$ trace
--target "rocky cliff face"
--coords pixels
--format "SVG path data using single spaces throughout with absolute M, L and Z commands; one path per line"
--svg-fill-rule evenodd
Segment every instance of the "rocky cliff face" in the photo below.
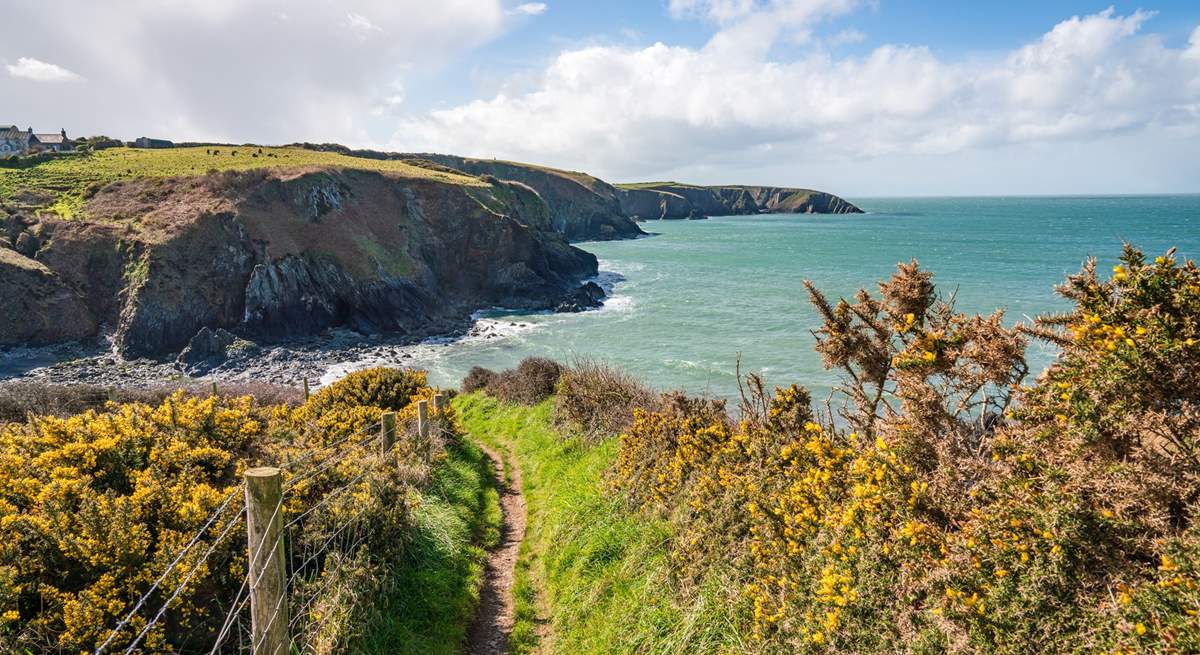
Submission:
M 586 174 L 497 160 L 475 159 L 448 155 L 421 154 L 412 156 L 475 175 L 486 175 L 501 179 L 521 182 L 536 190 L 549 206 L 553 227 L 572 241 L 625 239 L 645 234 L 622 208 L 617 189 L 607 183 Z
M 672 219 L 693 218 L 699 215 L 707 216 L 738 215 L 765 213 L 823 213 L 838 214 L 861 213 L 861 210 L 838 196 L 818 191 L 794 188 L 755 186 L 698 186 L 669 182 L 668 183 L 628 185 L 617 187 L 619 200 L 623 210 L 630 216 L 649 219 Z
M 359 170 L 312 169 L 286 172 L 256 172 L 166 180 L 139 180 L 110 184 L 88 200 L 86 221 L 10 216 L 1 223 L 17 236 L 0 234 L 0 295 L 15 302 L 0 321 L 0 345 L 56 342 L 96 335 L 103 324 L 113 328 L 115 347 L 125 356 L 153 355 L 181 349 L 202 327 L 223 328 L 252 337 L 282 337 L 308 334 L 341 324 L 366 332 L 425 333 L 445 329 L 477 309 L 492 306 L 551 308 L 596 270 L 595 257 L 569 245 L 551 224 L 549 209 L 536 192 L 519 183 L 495 181 L 466 185 Z M 22 233 L 39 244 L 24 255 L 14 248 Z
M 337 144 L 296 143 L 292 145 L 311 149 L 336 152 L 351 156 L 375 159 L 398 159 L 452 169 L 479 176 L 491 176 L 499 179 L 521 182 L 539 193 L 549 208 L 552 226 L 570 241 L 608 240 L 632 238 L 645 234 L 622 209 L 616 188 L 599 179 L 581 172 L 567 171 L 523 163 L 428 153 L 400 153 L 353 149 Z

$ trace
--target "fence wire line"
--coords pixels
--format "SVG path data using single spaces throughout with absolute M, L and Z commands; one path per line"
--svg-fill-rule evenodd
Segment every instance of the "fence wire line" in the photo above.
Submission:
M 346 521 L 318 548 L 299 566 L 287 580 L 287 584 L 291 585 L 296 578 L 308 563 L 314 561 L 316 557 L 325 552 L 330 544 L 350 525 L 358 520 L 366 510 L 365 504 L 351 517 Z
M 296 465 L 304 462 L 324 452 L 331 450 L 357 436 L 365 434 L 368 431 L 376 429 L 383 423 L 381 419 L 352 433 L 333 443 L 322 446 L 307 453 L 303 456 L 297 459 L 286 463 L 280 466 L 281 469 L 288 469 Z
M 241 610 L 249 600 L 248 592 L 243 600 L 242 594 L 248 591 L 249 585 L 249 573 L 247 572 L 242 584 L 231 605 L 230 610 L 227 614 L 211 651 L 209 655 L 214 655 L 223 643 L 236 618 L 240 618 L 240 614 Z
M 234 617 L 240 617 L 241 612 L 249 601 L 254 589 L 250 584 L 250 577 L 255 562 L 251 562 L 251 566 L 228 614 L 211 652 L 215 653 L 223 643 L 229 632 Z M 286 531 L 300 520 L 310 514 L 326 502 L 330 497 L 338 494 L 349 488 L 372 470 L 369 465 L 366 470 L 348 482 L 328 494 L 316 505 L 286 524 L 281 531 L 267 556 L 265 561 L 269 561 L 285 537 Z M 303 563 L 301 567 L 305 566 L 321 553 L 325 551 L 326 547 L 352 522 L 361 517 L 366 508 L 362 508 L 353 517 L 343 524 L 325 544 Z M 356 449 L 379 437 L 374 435 L 341 452 L 337 461 Z M 281 596 L 265 629 L 264 634 L 273 624 L 282 606 L 282 596 Z M 365 431 L 379 426 L 381 422 L 375 424 L 335 443 L 343 443 Z M 275 517 L 283 506 L 285 498 L 282 494 L 280 500 L 273 512 L 270 522 L 273 522 Z M 322 468 L 311 473 L 306 477 L 312 477 L 333 464 L 328 461 Z M 260 552 L 265 544 L 266 534 L 264 534 L 255 552 Z M 289 577 L 285 586 L 290 586 L 294 580 L 300 568 Z M 250 593 L 243 599 L 239 600 L 242 593 L 249 587 Z M 289 621 L 289 628 L 293 622 Z M 303 606 L 307 607 L 308 603 Z
M 300 607 L 298 611 L 289 621 L 288 628 L 290 632 L 307 613 L 315 601 L 323 596 L 337 578 L 337 575 L 325 575 L 326 580 L 318 590 L 310 595 Z M 355 538 L 345 550 L 347 555 L 356 551 L 366 538 L 367 534 L 360 524 L 355 527 L 358 531 Z M 302 653 L 311 650 L 311 644 L 306 643 L 302 647 Z
M 289 521 L 284 526 L 284 528 L 289 528 L 308 516 L 318 509 L 325 505 L 328 501 L 350 488 L 372 471 L 372 467 L 368 465 L 361 473 L 336 489 L 331 491 L 326 494 L 310 508 Z M 394 446 L 387 451 L 389 454 L 394 448 Z
M 368 444 L 378 438 L 378 435 L 371 435 L 360 441 L 341 451 L 337 454 L 324 462 L 316 468 L 303 474 L 298 474 L 283 485 L 285 490 L 289 489 L 300 483 L 308 480 L 318 475 L 341 461 L 356 449 Z M 375 427 L 381 424 L 376 423 Z
M 131 653 L 148 632 L 150 628 L 158 622 L 165 613 L 170 604 L 180 594 L 203 564 L 234 527 L 244 519 L 244 514 L 243 517 L 230 522 L 222 532 L 210 545 L 204 555 L 190 571 L 184 579 L 162 606 L 151 621 L 146 625 L 135 639 L 124 651 L 125 655 Z
M 285 599 L 289 601 L 295 590 L 295 583 L 312 561 L 330 550 L 329 546 L 351 526 L 355 527 L 354 537 L 342 549 L 347 556 L 357 551 L 367 536 L 360 519 L 367 508 L 363 507 L 344 522 L 318 547 L 305 546 L 305 559 L 297 566 L 292 563 L 293 557 L 289 555 L 289 564 L 294 567 L 285 584 L 284 592 L 279 597 L 259 640 L 251 639 L 251 653 L 257 651 L 282 610 Z M 254 567 L 251 561 L 251 567 L 228 612 L 210 654 L 216 655 L 235 624 L 240 625 L 242 612 L 251 601 L 256 584 L 250 583 Z M 326 494 L 311 507 L 285 524 L 267 556 L 268 562 L 285 538 L 289 538 L 289 544 L 294 543 L 295 539 L 290 539 L 291 529 L 337 496 L 353 486 L 371 472 L 374 466 L 369 464 L 364 471 L 342 485 Z M 314 469 L 302 472 L 284 484 L 284 492 L 272 515 L 271 522 L 280 511 L 289 489 L 324 472 L 358 449 L 379 438 L 379 434 L 372 434 L 333 455 Z M 326 578 L 321 587 L 307 596 L 288 620 L 288 634 L 304 620 L 312 604 L 325 593 L 338 577 L 328 571 L 319 571 L 319 575 Z M 299 459 L 287 463 L 279 468 L 288 469 L 328 452 L 354 438 L 380 428 L 384 422 L 380 420 Z M 437 421 L 444 411 L 431 413 L 430 420 L 431 424 L 427 437 L 454 437 L 454 432 Z M 265 533 L 255 552 L 260 552 L 265 543 Z M 398 442 L 384 454 L 394 452 Z M 301 652 L 309 651 L 307 644 L 302 647 Z
M 240 490 L 240 485 L 227 495 L 227 497 L 201 528 L 168 566 L 146 593 L 141 596 L 134 606 L 110 633 L 106 640 L 93 652 L 98 655 L 105 649 L 140 609 L 159 586 L 216 520 L 229 506 Z M 203 559 L 197 564 L 203 563 Z

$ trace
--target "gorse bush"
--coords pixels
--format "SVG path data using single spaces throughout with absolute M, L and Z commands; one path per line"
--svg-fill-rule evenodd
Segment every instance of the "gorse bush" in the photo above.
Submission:
M 251 397 L 197 396 L 178 391 L 158 403 L 115 403 L 68 417 L 42 416 L 0 427 L 0 652 L 77 652 L 94 650 L 217 508 L 230 498 L 236 510 L 223 514 L 147 603 L 157 609 L 194 569 L 194 577 L 162 620 L 148 632 L 139 652 L 208 652 L 246 572 L 245 526 L 230 523 L 239 516 L 241 474 L 250 466 L 301 461 L 316 448 L 371 424 L 386 409 L 399 409 L 401 418 L 414 411 L 411 400 L 433 396 L 421 373 L 374 370 L 358 373 L 321 391 L 302 406 L 257 404 Z M 338 487 L 352 487 L 308 516 L 291 547 L 299 552 L 319 546 L 351 515 L 367 527 L 363 551 L 329 556 L 357 558 L 344 584 L 329 585 L 340 598 L 366 598 L 385 570 L 404 559 L 413 496 L 408 492 L 428 463 L 413 459 L 413 449 L 402 443 L 394 456 L 404 459 L 405 466 L 368 466 L 379 457 L 377 443 L 353 449 L 355 440 L 341 447 L 347 456 L 321 468 L 285 467 L 285 520 L 307 511 Z M 299 625 L 321 627 L 305 640 L 327 651 L 344 647 L 365 609 L 333 598 L 318 598 L 309 611 L 336 612 L 336 621 L 309 622 L 298 616 Z M 109 647 L 123 650 L 149 619 L 142 611 Z M 215 551 L 203 564 L 200 558 L 210 544 Z M 438 419 L 453 429 L 450 412 Z M 214 540 L 231 525 L 224 541 Z
M 123 403 L 138 402 L 157 405 L 182 387 L 176 386 L 164 386 L 144 388 L 111 388 L 98 385 L 78 384 L 62 385 L 31 381 L 14 381 L 0 384 L 0 423 L 26 420 L 30 414 L 38 416 L 67 416 L 91 409 L 103 409 L 108 402 Z M 298 404 L 304 401 L 303 393 L 293 388 L 265 383 L 223 383 L 218 385 L 218 395 L 230 397 L 253 396 L 259 404 Z M 207 396 L 212 394 L 212 384 L 195 383 L 181 388 L 189 395 Z
M 741 419 L 735 424 L 713 403 L 676 397 L 652 411 L 639 410 L 620 443 L 610 482 L 635 509 L 669 517 L 677 575 L 684 581 L 718 574 L 730 581 L 730 606 L 740 609 L 762 652 L 1061 653 L 1200 652 L 1200 535 L 1194 518 L 1200 496 L 1200 270 L 1167 254 L 1152 261 L 1128 247 L 1108 280 L 1097 276 L 1093 262 L 1059 289 L 1075 309 L 1016 328 L 1005 327 L 1001 315 L 965 316 L 937 294 L 930 274 L 906 263 L 874 294 L 864 291 L 833 304 L 809 284 L 809 295 L 821 318 L 816 345 L 827 367 L 841 372 L 843 402 L 831 416 L 814 414 L 807 392 L 795 386 L 768 392 L 760 378 L 747 377 Z M 1027 369 L 1022 355 L 1028 338 L 1047 340 L 1061 349 L 1057 361 L 1030 386 L 1020 386 Z
M 428 387 L 426 373 L 422 371 L 386 368 L 371 368 L 351 373 L 337 383 L 324 388 L 312 395 L 306 403 L 308 410 L 316 414 L 339 408 L 368 406 L 390 411 L 399 410 L 409 405 L 413 396 L 420 390 Z

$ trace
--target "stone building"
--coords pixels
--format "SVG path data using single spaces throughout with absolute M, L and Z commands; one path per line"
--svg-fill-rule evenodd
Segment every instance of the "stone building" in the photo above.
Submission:
M 21 130 L 15 125 L 5 126 L 0 124 L 0 158 L 22 154 L 26 153 L 30 150 L 32 142 L 36 140 L 31 127 L 27 130 Z
M 36 143 L 31 144 L 31 150 L 35 152 L 49 151 L 60 152 L 73 150 L 73 142 L 68 138 L 64 128 L 58 133 L 35 134 L 34 136 Z
M 68 138 L 64 129 L 57 133 L 34 134 L 31 127 L 25 130 L 21 130 L 15 125 L 5 126 L 0 124 L 0 157 L 5 157 L 47 151 L 59 152 L 73 150 L 74 146 L 73 142 Z
M 140 148 L 171 148 L 175 144 L 168 140 L 151 138 L 142 136 L 135 140 L 134 146 Z

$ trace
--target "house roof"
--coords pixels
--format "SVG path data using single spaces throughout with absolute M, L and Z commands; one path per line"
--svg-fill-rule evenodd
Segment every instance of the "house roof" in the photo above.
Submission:
M 11 139 L 22 137 L 29 134 L 15 125 L 6 125 L 0 124 L 0 138 Z
M 67 139 L 60 133 L 50 133 L 46 134 L 35 134 L 38 141 L 43 144 L 63 144 L 67 142 Z

